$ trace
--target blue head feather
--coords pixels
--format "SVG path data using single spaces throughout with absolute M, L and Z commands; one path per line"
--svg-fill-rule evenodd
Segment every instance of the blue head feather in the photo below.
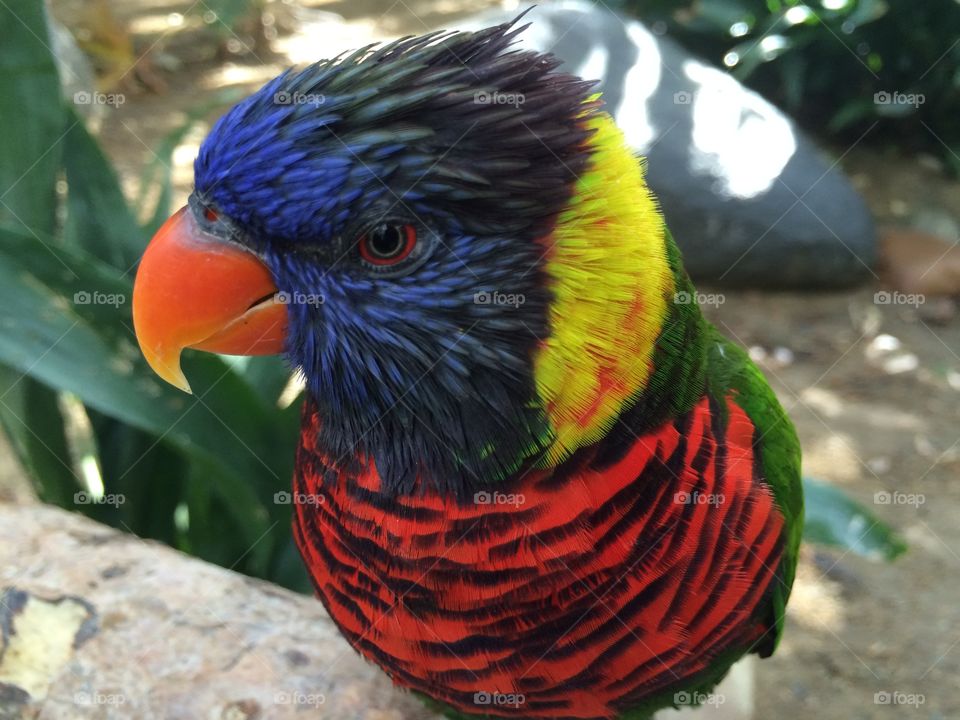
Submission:
M 474 33 L 434 34 L 367 48 L 275 78 L 220 119 L 203 144 L 195 165 L 196 197 L 228 218 L 238 238 L 266 261 L 280 290 L 291 298 L 287 355 L 303 372 L 322 424 L 317 448 L 340 464 L 359 458 L 374 462 L 387 488 L 410 492 L 419 478 L 436 488 L 461 494 L 504 478 L 535 459 L 549 444 L 549 427 L 535 393 L 531 362 L 535 347 L 546 338 L 549 295 L 543 265 L 550 230 L 588 159 L 584 119 L 594 106 L 588 101 L 592 85 L 558 71 L 554 57 L 509 48 L 518 29 L 511 23 Z M 416 252 L 397 269 L 372 267 L 357 254 L 357 239 L 381 221 L 412 226 L 417 234 Z

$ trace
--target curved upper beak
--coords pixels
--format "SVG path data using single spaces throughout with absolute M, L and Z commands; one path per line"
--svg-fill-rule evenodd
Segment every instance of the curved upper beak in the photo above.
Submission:
M 287 326 L 286 306 L 277 298 L 277 289 L 266 266 L 252 253 L 216 238 L 200 228 L 189 208 L 185 206 L 167 220 L 148 245 L 140 264 L 133 291 L 133 317 L 136 336 L 146 360 L 160 377 L 188 393 L 190 387 L 180 367 L 181 350 L 188 347 L 218 353 L 238 355 L 259 355 L 279 353 L 283 350 Z

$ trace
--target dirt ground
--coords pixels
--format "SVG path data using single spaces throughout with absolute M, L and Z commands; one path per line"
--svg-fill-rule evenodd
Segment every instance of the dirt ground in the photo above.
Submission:
M 802 560 L 784 640 L 775 658 L 758 663 L 758 718 L 818 716 L 824 720 L 854 720 L 862 718 L 960 718 L 960 607 L 956 602 L 960 564 L 960 409 L 960 320 L 934 320 L 912 308 L 874 303 L 874 285 L 854 291 L 830 294 L 763 294 L 722 290 L 723 304 L 709 310 L 710 316 L 726 333 L 752 350 L 796 423 L 803 444 L 805 474 L 835 482 L 904 535 L 910 551 L 890 565 L 845 553 L 807 548 Z M 329 50 L 358 45 L 374 37 L 420 32 L 491 4 L 480 0 L 325 2 L 303 12 L 283 3 L 271 3 L 274 53 L 257 44 L 252 52 L 242 50 L 251 37 L 222 35 L 219 49 L 195 4 L 151 0 L 116 4 L 119 16 L 134 31 L 134 51 L 146 73 L 130 73 L 122 80 L 132 86 L 126 103 L 97 117 L 101 140 L 117 166 L 130 197 L 135 197 L 140 174 L 160 139 L 219 88 L 234 85 L 248 92 L 289 62 L 332 54 Z M 881 221 L 899 221 L 928 210 L 941 218 L 960 218 L 960 185 L 946 180 L 930 159 L 900 159 L 873 150 L 856 149 L 843 162 Z M 339 13 L 352 23 L 348 32 L 339 31 L 328 43 L 306 42 L 290 31 L 299 24 L 322 23 L 326 12 Z M 178 201 L 188 193 L 193 153 L 208 126 L 202 122 L 173 156 Z M 922 696 L 922 703 L 894 707 L 875 703 L 876 692 Z M 878 491 L 909 493 L 917 503 L 875 504 Z M 55 2 L 61 14 L 82 13 L 81 2 Z M 157 87 L 136 91 L 144 82 Z

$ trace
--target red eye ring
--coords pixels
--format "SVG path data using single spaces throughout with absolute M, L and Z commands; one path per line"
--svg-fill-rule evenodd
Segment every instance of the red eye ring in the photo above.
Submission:
M 416 226 L 409 224 L 383 223 L 360 236 L 358 243 L 359 254 L 364 261 L 376 266 L 389 266 L 397 264 L 408 258 L 416 246 L 417 240 Z
M 207 221 L 211 222 L 216 222 L 219 218 L 218 212 L 211 207 L 205 206 L 203 211 L 204 217 Z

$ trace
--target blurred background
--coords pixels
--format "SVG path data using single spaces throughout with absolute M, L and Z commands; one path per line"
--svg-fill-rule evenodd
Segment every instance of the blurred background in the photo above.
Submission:
M 805 546 L 784 641 L 775 659 L 758 664 L 757 717 L 960 718 L 960 611 L 956 604 L 960 564 L 960 332 L 960 4 L 955 0 L 645 0 L 543 2 L 528 15 L 522 43 L 557 53 L 574 73 L 599 81 L 606 101 L 637 152 L 648 157 L 648 174 L 700 291 L 696 299 L 716 324 L 759 362 L 797 426 L 803 445 L 809 514 Z M 130 298 L 137 260 L 153 231 L 191 192 L 193 158 L 213 119 L 283 69 L 384 39 L 442 28 L 476 28 L 513 17 L 527 5 L 479 0 L 51 0 L 5 1 L 0 12 L 0 503 L 53 503 L 231 569 L 308 593 L 308 583 L 290 538 L 288 490 L 297 435 L 300 386 L 278 359 L 185 355 L 184 365 L 196 395 L 183 395 L 154 377 L 141 358 L 132 333 Z

